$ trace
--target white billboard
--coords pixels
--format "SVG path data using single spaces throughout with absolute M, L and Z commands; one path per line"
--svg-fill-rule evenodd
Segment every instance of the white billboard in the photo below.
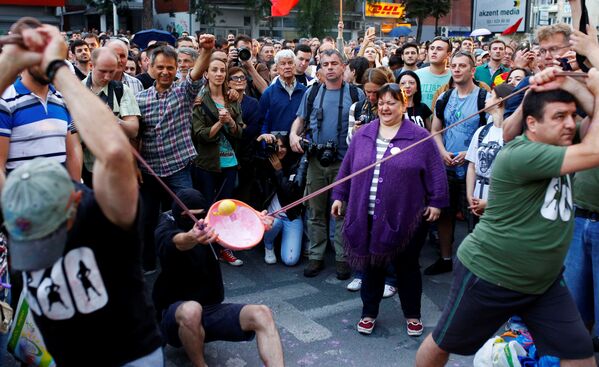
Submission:
M 526 12 L 526 0 L 474 0 L 473 5 L 473 29 L 485 28 L 494 33 L 501 33 L 507 28 L 515 24 L 520 18 L 524 18 L 517 30 L 519 32 L 525 32 L 527 15 Z

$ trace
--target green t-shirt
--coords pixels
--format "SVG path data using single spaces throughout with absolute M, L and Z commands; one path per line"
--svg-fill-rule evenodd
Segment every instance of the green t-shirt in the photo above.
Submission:
M 599 212 L 599 168 L 595 168 L 578 172 L 574 177 L 574 202 L 577 206 L 595 212 Z
M 562 147 L 532 142 L 524 136 L 519 136 L 503 148 L 496 158 L 491 178 L 488 206 L 480 222 L 472 233 L 463 242 L 458 251 L 458 258 L 466 267 L 480 278 L 502 287 L 527 294 L 542 294 L 559 276 L 572 236 L 574 214 L 573 209 L 570 176 L 560 176 L 560 171 L 567 147 Z

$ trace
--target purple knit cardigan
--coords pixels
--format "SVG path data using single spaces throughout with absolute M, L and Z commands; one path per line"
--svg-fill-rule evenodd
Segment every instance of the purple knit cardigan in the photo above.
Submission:
M 371 230 L 368 232 L 368 209 L 370 189 L 374 168 L 335 187 L 332 193 L 333 199 L 347 202 L 343 232 L 348 260 L 352 268 L 364 270 L 368 264 L 377 265 L 386 265 L 405 248 L 421 221 L 423 212 L 427 206 L 442 208 L 448 206 L 448 185 L 444 165 L 433 139 L 429 139 L 413 148 L 381 164 L 377 189 L 376 200 Z M 376 161 L 376 140 L 380 124 L 378 118 L 361 128 L 353 138 L 341 165 L 337 178 L 338 180 Z M 428 136 L 428 132 L 405 119 L 397 133 L 391 141 L 384 157 L 391 155 L 390 150 L 395 147 L 404 148 Z

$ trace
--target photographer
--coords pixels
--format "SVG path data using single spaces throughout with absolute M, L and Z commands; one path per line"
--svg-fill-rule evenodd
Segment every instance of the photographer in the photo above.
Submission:
M 301 144 L 306 120 L 314 142 L 321 149 L 312 149 L 309 162 L 307 192 L 311 193 L 329 184 L 334 181 L 347 148 L 346 140 L 350 106 L 359 99 L 365 98 L 364 93 L 359 89 L 344 82 L 342 77 L 346 67 L 341 54 L 336 50 L 330 49 L 322 52 L 320 57 L 321 63 L 321 72 L 324 77 L 324 83 L 314 85 L 307 90 L 298 110 L 297 117 L 290 130 L 290 136 L 291 148 L 296 152 L 301 153 L 305 152 Z M 309 202 L 310 212 L 308 223 L 310 234 L 310 261 L 303 274 L 307 277 L 313 277 L 319 274 L 324 268 L 323 258 L 329 235 L 327 230 L 329 199 L 328 195 L 322 195 L 312 198 Z M 336 271 L 338 279 L 343 280 L 350 278 L 351 272 L 345 260 L 341 231 L 342 221 L 338 220 L 335 225 L 335 233 L 334 244 L 336 255 Z M 323 106 L 330 106 L 324 110 Z
M 244 68 L 249 76 L 246 94 L 257 99 L 259 99 L 261 95 L 268 86 L 268 81 L 270 80 L 269 69 L 265 64 L 259 63 L 255 65 L 252 59 L 252 40 L 249 36 L 241 34 L 236 37 L 234 47 L 229 50 L 228 57 L 228 63 L 229 67 L 238 66 Z
M 275 135 L 269 134 L 263 134 L 258 137 L 257 141 L 263 144 L 263 157 L 269 159 L 264 161 L 263 172 L 257 176 L 263 178 L 260 184 L 262 193 L 265 197 L 264 206 L 271 213 L 292 202 L 302 197 L 304 191 L 307 166 L 307 158 L 292 152 L 290 148 L 288 135 L 279 134 Z M 283 263 L 288 266 L 294 266 L 299 260 L 301 252 L 303 225 L 302 216 L 303 206 L 299 205 L 279 215 L 275 220 L 271 229 L 264 234 L 265 254 L 264 260 L 268 264 L 276 264 L 276 256 L 274 250 L 274 242 L 277 236 L 282 232 L 281 250 L 280 257 Z M 273 140 L 275 143 L 266 143 Z

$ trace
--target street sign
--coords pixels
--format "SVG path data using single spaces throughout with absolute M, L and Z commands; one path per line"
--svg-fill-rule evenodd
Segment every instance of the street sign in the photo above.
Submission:
M 521 32 L 525 31 L 527 15 L 526 9 L 528 0 L 474 0 L 473 7 L 473 20 L 472 29 L 486 28 L 494 33 L 500 33 L 510 26 L 514 25 L 520 18 L 525 17 L 516 31 Z
M 405 12 L 405 7 L 401 4 L 381 2 L 366 2 L 366 9 L 365 16 L 370 17 L 398 18 L 402 18 Z

